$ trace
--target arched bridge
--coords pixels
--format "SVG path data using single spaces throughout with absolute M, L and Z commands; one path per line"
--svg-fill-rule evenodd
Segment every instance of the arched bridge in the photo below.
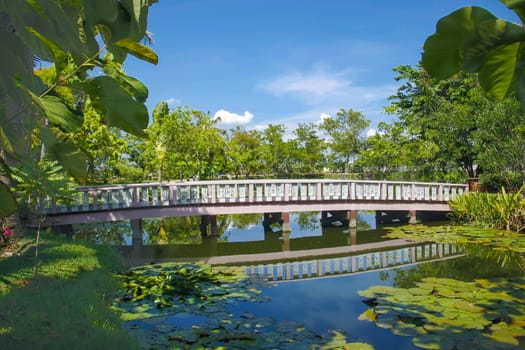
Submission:
M 419 182 L 349 180 L 315 179 L 269 179 L 263 180 L 206 181 L 171 182 L 79 187 L 72 203 L 59 203 L 51 198 L 44 199 L 41 204 L 42 212 L 46 217 L 43 224 L 47 226 L 103 221 L 111 221 L 157 217 L 228 214 L 315 211 L 397 210 L 410 211 L 449 211 L 448 201 L 468 191 L 468 185 L 464 184 Z

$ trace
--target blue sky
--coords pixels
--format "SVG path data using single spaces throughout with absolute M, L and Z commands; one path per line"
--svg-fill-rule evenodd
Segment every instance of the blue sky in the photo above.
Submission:
M 358 1 L 352 0 L 161 0 L 150 8 L 148 29 L 153 33 L 153 48 L 159 56 L 159 64 L 155 66 L 132 58 L 127 61 L 125 68 L 128 74 L 141 80 L 148 86 L 150 93 L 147 105 L 150 111 L 159 101 L 167 101 L 171 108 L 182 106 L 221 116 L 220 128 L 229 129 L 240 125 L 246 129 L 263 129 L 269 124 L 284 124 L 290 134 L 298 123 L 319 122 L 322 117 L 333 116 L 340 108 L 357 110 L 370 120 L 372 130 L 380 120 L 391 121 L 392 117 L 383 112 L 389 97 L 395 93 L 400 84 L 394 80 L 393 67 L 405 64 L 416 65 L 420 60 L 423 43 L 428 36 L 434 33 L 438 19 L 463 6 L 482 6 L 498 16 L 516 22 L 515 14 L 497 0 L 395 0 Z

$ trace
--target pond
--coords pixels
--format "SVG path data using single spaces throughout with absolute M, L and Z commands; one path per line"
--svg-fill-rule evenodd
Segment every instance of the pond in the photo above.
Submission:
M 264 225 L 263 215 L 218 216 L 217 221 L 217 235 L 202 237 L 202 222 L 197 217 L 144 220 L 144 246 L 133 246 L 127 223 L 117 224 L 109 236 L 101 234 L 96 238 L 121 244 L 121 250 L 129 265 L 148 265 L 154 263 L 203 261 L 210 264 L 235 266 L 248 275 L 259 277 L 243 287 L 258 291 L 255 297 L 232 298 L 204 312 L 211 305 L 190 299 L 178 299 L 183 308 L 176 308 L 169 302 L 163 307 L 149 308 L 144 304 L 121 307 L 126 312 L 136 312 L 135 316 L 128 316 L 127 326 L 140 335 L 145 348 L 176 348 L 183 346 L 209 348 L 212 339 L 225 348 L 343 348 L 344 343 L 354 343 L 355 348 L 396 349 L 470 349 L 475 348 L 498 349 L 525 348 L 525 286 L 522 253 L 510 251 L 499 253 L 490 247 L 442 242 L 427 243 L 398 238 L 384 238 L 391 226 L 379 225 L 374 212 L 359 212 L 357 230 L 349 229 L 347 224 L 334 219 L 331 225 L 323 225 L 320 212 L 290 214 L 290 232 L 282 232 L 279 225 Z M 216 295 L 241 295 L 236 288 L 231 292 L 221 292 Z M 212 335 L 220 329 L 229 336 Z M 255 344 L 252 335 L 256 334 L 260 339 Z M 223 323 L 229 318 L 229 327 Z M 246 331 L 238 335 L 243 326 Z

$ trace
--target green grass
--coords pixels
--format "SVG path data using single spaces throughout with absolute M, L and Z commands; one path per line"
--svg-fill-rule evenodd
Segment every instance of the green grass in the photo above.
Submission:
M 84 242 L 62 239 L 52 234 L 44 234 L 41 242 L 38 277 L 33 279 L 34 256 L 33 237 L 28 237 L 21 241 L 19 255 L 0 259 L 0 349 L 138 349 L 138 344 L 129 332 L 123 328 L 120 317 L 108 308 L 118 287 L 113 274 L 122 270 L 122 266 L 117 254 L 110 247 L 98 246 Z

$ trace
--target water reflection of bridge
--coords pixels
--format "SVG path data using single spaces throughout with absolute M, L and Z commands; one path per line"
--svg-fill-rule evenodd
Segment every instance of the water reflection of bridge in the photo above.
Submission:
M 207 240 L 205 244 L 195 245 L 150 245 L 121 247 L 121 253 L 128 265 L 133 266 L 138 266 L 150 263 L 160 263 L 174 261 L 203 261 L 211 265 L 228 265 L 245 266 L 248 273 L 263 275 L 274 281 L 292 280 L 343 275 L 402 266 L 456 257 L 463 255 L 459 248 L 450 244 L 426 243 L 417 243 L 404 239 L 398 239 L 375 241 L 360 244 L 344 245 L 336 244 L 322 248 L 312 248 L 310 244 L 305 245 L 304 241 L 309 241 L 316 237 L 295 238 L 293 246 L 297 250 L 291 250 L 290 245 L 278 240 L 253 242 L 217 242 L 217 240 Z M 252 249 L 242 249 L 248 247 Z M 240 251 L 244 253 L 234 253 Z
M 403 266 L 458 257 L 463 254 L 458 247 L 450 244 L 426 243 L 411 246 L 339 257 L 323 258 L 319 259 L 281 262 L 261 264 L 253 264 L 246 266 L 246 271 L 251 274 L 256 274 L 267 278 L 273 281 L 285 281 L 339 276 Z

